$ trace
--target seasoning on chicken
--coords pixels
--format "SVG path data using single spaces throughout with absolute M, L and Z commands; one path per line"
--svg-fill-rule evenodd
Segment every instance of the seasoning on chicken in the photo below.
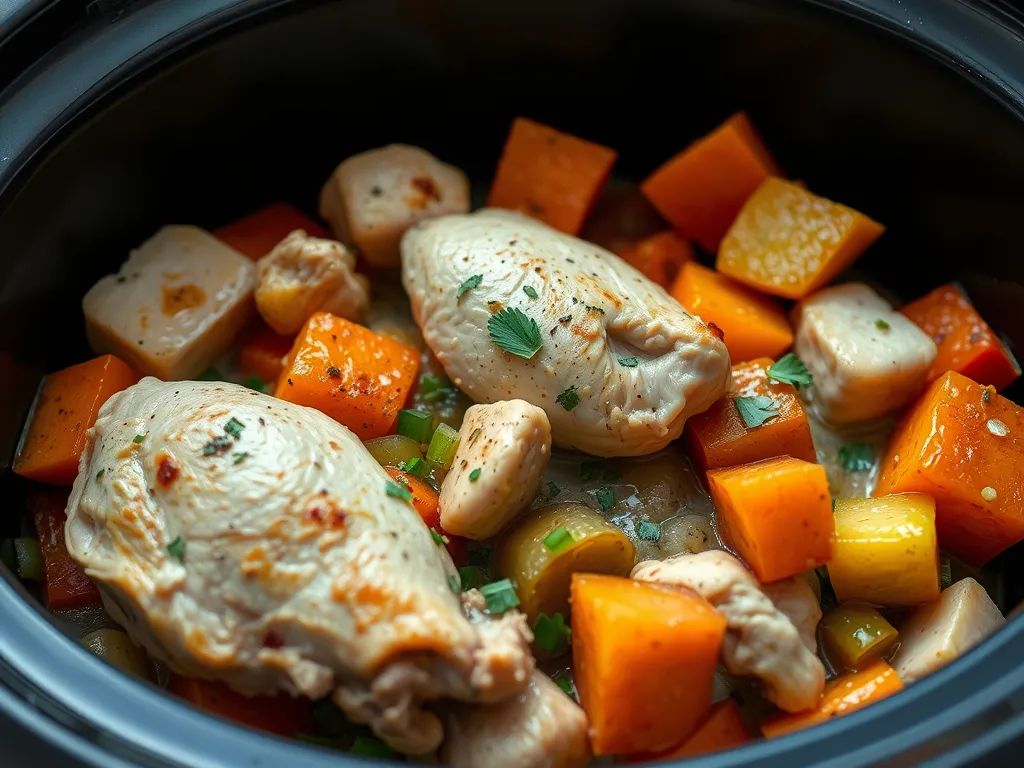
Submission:
M 131 253 L 116 275 L 102 277 L 82 299 L 89 345 L 99 354 L 114 354 L 142 373 L 166 380 L 186 379 L 198 375 L 227 350 L 253 313 L 252 295 L 256 280 L 253 262 L 200 228 L 189 226 L 166 226 Z
M 753 576 L 735 557 L 721 550 L 710 550 L 694 555 L 680 555 L 664 561 L 646 561 L 634 567 L 632 577 L 639 580 L 689 587 L 706 599 L 727 619 L 728 629 L 722 648 L 722 661 L 731 674 L 756 676 L 764 682 L 765 696 L 786 712 L 799 712 L 817 705 L 824 689 L 825 673 L 820 661 L 808 647 L 802 634 L 784 612 L 774 605 Z
M 309 236 L 302 230 L 294 230 L 258 262 L 255 298 L 258 311 L 269 326 L 282 335 L 295 335 L 313 313 L 322 311 L 350 320 L 358 320 L 367 311 L 370 301 L 370 286 L 367 277 L 355 273 L 355 256 L 337 241 Z
M 441 161 L 422 149 L 405 145 L 393 144 L 349 157 L 338 166 L 321 191 L 319 213 L 330 225 L 335 236 L 344 243 L 353 244 L 369 263 L 377 267 L 397 267 L 399 263 L 399 243 L 405 231 L 421 220 L 446 214 L 463 213 L 469 211 L 469 183 L 462 171 Z
M 443 735 L 440 719 L 425 705 L 440 698 L 492 703 L 522 692 L 534 667 L 528 644 L 532 637 L 518 611 L 471 624 L 464 613 L 453 564 L 396 485 L 351 432 L 316 410 L 287 403 L 236 385 L 207 382 L 162 383 L 149 378 L 108 400 L 89 436 L 68 506 L 67 541 L 70 554 L 100 586 L 106 608 L 132 638 L 179 673 L 221 680 L 249 696 L 283 691 L 316 699 L 330 694 L 354 721 L 369 724 L 379 737 L 401 752 L 420 753 L 436 749 Z
M 486 209 L 471 215 L 449 216 L 422 223 L 408 232 L 402 241 L 403 282 L 425 339 L 453 382 L 478 403 L 520 398 L 544 408 L 549 418 L 555 444 L 601 456 L 641 455 L 657 451 L 679 436 L 686 418 L 707 408 L 725 392 L 730 379 L 729 354 L 715 329 L 690 316 L 661 288 L 609 252 L 514 212 Z
M 496 535 L 529 505 L 544 475 L 551 451 L 551 430 L 547 415 L 542 409 L 521 400 L 509 400 L 487 405 L 475 405 L 467 410 L 460 432 L 460 442 L 452 467 L 441 486 L 440 503 L 441 524 L 445 531 L 463 537 L 480 540 Z

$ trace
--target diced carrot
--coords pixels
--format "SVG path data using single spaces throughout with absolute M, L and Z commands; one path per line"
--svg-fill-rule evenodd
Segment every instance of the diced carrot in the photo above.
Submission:
M 828 283 L 857 259 L 886 230 L 883 226 L 857 211 L 813 194 L 794 183 L 772 177 L 765 180 L 747 201 L 721 243 L 716 264 L 719 271 L 757 290 L 784 298 L 801 299 Z
M 172 672 L 168 683 L 167 690 L 202 710 L 240 724 L 282 736 L 292 738 L 298 733 L 313 733 L 313 727 L 311 702 L 304 698 L 294 698 L 284 693 L 273 696 L 262 696 L 248 697 L 235 691 L 222 682 L 185 677 Z
M 438 493 L 426 482 L 395 467 L 388 466 L 383 469 L 401 486 L 409 490 L 413 495 L 411 503 L 427 527 L 434 529 L 440 532 L 441 528 L 438 500 Z
M 101 604 L 100 596 L 95 586 L 78 563 L 72 559 L 66 547 L 65 536 L 66 508 L 69 494 L 67 490 L 34 488 L 29 494 L 28 504 L 45 566 L 43 589 L 46 605 L 52 612 Z
M 487 206 L 518 210 L 564 232 L 574 235 L 579 232 L 587 214 L 602 190 L 618 154 L 614 150 L 561 132 L 520 116 L 514 121 L 504 148 L 487 202 Z
M 831 559 L 835 528 L 826 471 L 822 466 L 786 456 L 744 465 L 708 471 L 707 478 L 723 538 L 750 566 L 761 582 L 767 583 L 790 577 L 826 563 Z
M 743 718 L 738 704 L 730 697 L 713 705 L 693 734 L 677 747 L 662 753 L 633 755 L 627 759 L 627 763 L 646 763 L 691 758 L 736 747 L 751 741 L 753 738 Z
M 694 262 L 684 264 L 671 289 L 672 296 L 689 312 L 698 315 L 703 321 L 715 324 L 724 334 L 724 340 L 734 364 L 760 357 L 776 358 L 792 346 L 794 335 L 788 318 L 778 303 L 700 264 Z
M 27 429 L 22 436 L 13 467 L 16 473 L 33 480 L 54 485 L 71 485 L 77 475 L 79 458 L 85 446 L 86 432 L 95 422 L 99 410 L 109 397 L 138 382 L 139 374 L 113 355 L 104 355 L 48 375 L 44 380 L 34 405 Z
M 768 176 L 780 174 L 776 164 L 745 113 L 740 112 L 734 115 L 710 134 L 697 141 L 656 170 L 642 184 L 642 191 L 667 220 L 710 252 L 716 252 L 723 237 L 748 198 Z
M 258 260 L 269 253 L 289 233 L 297 229 L 305 230 L 309 235 L 320 238 L 329 238 L 330 234 L 320 225 L 287 203 L 279 202 L 268 206 L 238 220 L 214 230 L 213 234 L 228 245 L 253 260 Z
M 363 440 L 384 436 L 391 431 L 398 414 L 416 381 L 420 362 L 420 352 L 377 334 L 362 326 L 327 313 L 320 312 L 312 315 L 297 337 L 276 387 L 275 397 L 318 409 L 347 427 Z
M 239 353 L 239 365 L 246 375 L 256 376 L 274 386 L 284 368 L 295 338 L 278 334 L 260 321 L 248 336 Z
M 766 357 L 733 366 L 731 391 L 703 413 L 691 417 L 686 423 L 685 434 L 694 461 L 705 470 L 750 463 L 773 457 L 786 455 L 809 462 L 816 462 L 816 455 L 806 414 L 794 387 L 769 379 L 766 371 L 774 362 Z M 757 427 L 747 427 L 734 402 L 735 397 L 770 397 L 778 414 Z
M 688 590 L 605 575 L 573 573 L 571 590 L 574 679 L 584 709 L 589 719 L 592 748 L 596 755 L 658 752 L 679 743 L 690 735 L 708 710 L 719 653 L 727 621 L 703 599 Z
M 653 281 L 666 288 L 670 287 L 685 264 L 694 261 L 695 254 L 691 245 L 685 240 L 673 231 L 665 231 L 646 238 L 616 251 L 619 256 Z
M 783 713 L 770 717 L 761 724 L 762 733 L 767 738 L 775 738 L 849 714 L 896 693 L 904 688 L 897 673 L 884 660 L 876 659 L 860 671 L 847 673 L 834 679 L 826 685 L 821 705 L 816 709 L 793 714 Z
M 904 418 L 891 437 L 881 464 L 875 495 L 915 492 L 926 493 L 936 501 L 936 523 L 939 547 L 969 564 L 979 567 L 1024 537 L 1024 476 L 1020 473 L 1024 462 L 1024 412 L 1018 405 L 952 370 L 933 382 Z
M 983 385 L 991 385 L 1001 392 L 1021 375 L 1021 368 L 1012 354 L 977 312 L 956 282 L 937 288 L 925 296 L 904 306 L 900 311 L 929 335 L 938 347 L 938 354 L 929 372 L 929 380 L 935 380 L 951 369 Z

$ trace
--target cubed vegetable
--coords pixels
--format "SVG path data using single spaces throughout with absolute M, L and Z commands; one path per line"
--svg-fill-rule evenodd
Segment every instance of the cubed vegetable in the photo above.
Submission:
M 990 385 L 1001 392 L 1021 375 L 1021 368 L 1011 352 L 976 311 L 958 284 L 952 283 L 937 288 L 923 297 L 904 306 L 900 311 L 923 330 L 938 346 L 938 354 L 930 369 L 929 380 L 935 380 L 951 369 L 983 385 Z
M 254 263 L 207 232 L 191 226 L 166 226 L 131 253 L 116 275 L 108 275 L 97 282 L 82 299 L 89 344 L 97 354 L 112 352 L 141 373 L 168 381 L 193 379 L 229 348 L 254 313 L 253 292 L 256 280 Z
M 873 659 L 886 655 L 897 642 L 899 635 L 895 628 L 874 608 L 864 603 L 850 602 L 832 610 L 823 617 L 819 624 L 821 641 L 828 659 L 837 667 L 852 670 L 863 668 L 864 664 Z
M 127 674 L 133 675 L 144 680 L 151 680 L 151 667 L 146 651 L 134 644 L 124 631 L 110 628 L 104 628 L 88 633 L 79 642 L 85 649 Z
M 798 184 L 773 177 L 766 179 L 748 199 L 721 243 L 716 263 L 719 271 L 757 290 L 784 298 L 801 299 L 825 285 L 855 261 L 884 231 L 884 227 L 861 213 L 813 194 Z
M 883 660 L 877 659 L 861 670 L 840 675 L 827 684 L 822 702 L 818 709 L 792 714 L 781 714 L 765 720 L 761 725 L 763 735 L 767 738 L 776 738 L 798 730 L 827 722 L 834 718 L 844 716 L 901 691 L 903 685 L 897 673 Z
M 924 493 L 907 493 L 866 499 L 838 499 L 835 503 L 836 538 L 832 559 L 827 566 L 831 582 L 839 602 L 862 601 L 877 605 L 891 607 L 913 606 L 936 599 L 939 593 L 939 560 L 935 521 L 935 501 Z
M 574 676 L 581 703 L 589 719 L 592 748 L 597 755 L 661 752 L 689 738 L 709 708 L 719 653 L 726 629 L 726 621 L 708 602 L 688 590 L 610 576 L 578 573 L 572 577 L 572 623 Z
M 779 173 L 778 167 L 758 135 L 747 115 L 741 112 L 734 115 L 711 133 L 697 141 L 656 170 L 642 184 L 643 192 L 665 218 L 681 231 L 696 240 L 709 252 L 717 252 L 720 242 L 746 201 L 768 177 Z
M 684 265 L 671 290 L 672 295 L 687 311 L 716 326 L 721 330 L 732 361 L 738 363 L 761 357 L 777 358 L 793 344 L 793 333 L 789 321 L 780 305 L 772 299 L 761 295 L 723 275 L 693 261 Z
M 696 257 L 692 245 L 672 230 L 661 232 L 617 249 L 616 253 L 624 260 L 653 281 L 666 288 L 672 285 L 684 265 L 694 261 Z
M 826 563 L 831 559 L 835 527 L 826 473 L 823 467 L 795 458 L 784 456 L 749 464 L 709 471 L 707 477 L 723 540 L 746 561 L 761 582 L 772 582 L 792 576 Z
M 441 423 L 433 433 L 427 449 L 427 460 L 435 463 L 446 470 L 451 468 L 460 444 L 459 432 L 447 424 Z
M 96 358 L 46 376 L 40 388 L 14 461 L 13 469 L 17 474 L 39 482 L 57 485 L 71 485 L 77 475 L 79 458 L 85 446 L 86 432 L 95 422 L 99 410 L 109 397 L 137 382 L 140 375 L 112 354 Z
M 308 321 L 296 339 L 285 368 L 277 383 L 275 396 L 284 400 L 318 409 L 347 427 L 362 439 L 381 437 L 392 430 L 399 411 L 416 383 L 420 360 L 418 351 L 376 334 L 362 326 L 326 313 L 315 313 Z
M 239 351 L 239 365 L 245 375 L 256 376 L 274 387 L 284 369 L 288 355 L 294 343 L 294 336 L 279 335 L 261 321 L 257 321 Z
M 679 746 L 662 753 L 637 755 L 632 756 L 626 762 L 656 762 L 688 759 L 741 746 L 753 738 L 744 720 L 739 706 L 733 698 L 727 698 L 713 705 L 697 727 L 696 731 Z
M 561 132 L 520 116 L 514 121 L 504 148 L 487 201 L 487 206 L 518 210 L 568 234 L 578 234 L 587 214 L 605 185 L 617 157 L 614 150 Z
M 421 444 L 429 444 L 434 431 L 433 424 L 434 416 L 426 411 L 404 409 L 398 412 L 398 434 L 412 439 Z
M 423 457 L 419 441 L 400 435 L 389 435 L 384 437 L 376 438 L 366 441 L 364 445 L 378 463 L 385 467 L 399 467 L 416 459 L 422 460 Z
M 30 493 L 28 503 L 45 566 L 45 574 L 43 582 L 43 593 L 47 607 L 51 610 L 57 611 L 101 604 L 99 593 L 80 565 L 73 560 L 67 550 L 65 540 L 65 511 L 68 499 L 68 490 L 33 489 Z
M 438 506 L 438 493 L 425 481 L 395 467 L 384 467 L 387 473 L 400 487 L 409 491 L 412 495 L 410 502 L 426 525 L 441 534 L 440 516 Z
M 293 739 L 296 733 L 312 733 L 313 726 L 310 700 L 303 698 L 295 698 L 283 693 L 272 696 L 261 696 L 249 697 L 237 692 L 220 682 L 184 677 L 173 672 L 166 688 L 169 692 L 180 697 L 201 710 L 247 726 Z
M 14 540 L 14 554 L 17 574 L 22 580 L 41 581 L 45 574 L 45 569 L 38 540 L 33 538 L 19 538 Z
M 982 565 L 1024 537 L 1024 476 L 1019 469 L 1024 465 L 1024 413 L 1018 405 L 958 373 L 949 372 L 933 383 L 907 414 L 891 438 L 882 461 L 876 494 L 915 492 L 927 493 L 935 499 L 939 546 L 970 565 Z
M 695 462 L 705 470 L 750 463 L 777 456 L 786 455 L 813 463 L 816 457 L 808 420 L 794 386 L 771 379 L 767 372 L 774 362 L 770 359 L 763 358 L 733 366 L 732 385 L 729 393 L 703 413 L 691 417 L 687 422 L 685 435 Z M 770 410 L 775 413 L 757 427 L 749 427 L 735 402 L 736 397 L 749 398 L 765 397 L 771 400 Z
M 293 230 L 303 230 L 311 236 L 325 238 L 330 234 L 320 225 L 287 203 L 275 203 L 213 231 L 214 235 L 235 250 L 256 261 L 266 255 Z
M 499 577 L 508 578 L 516 585 L 522 609 L 532 626 L 540 615 L 569 614 L 569 593 L 572 574 L 578 572 L 627 576 L 635 562 L 635 546 L 622 531 L 589 508 L 574 502 L 549 505 L 529 513 L 499 535 L 495 550 L 495 571 Z

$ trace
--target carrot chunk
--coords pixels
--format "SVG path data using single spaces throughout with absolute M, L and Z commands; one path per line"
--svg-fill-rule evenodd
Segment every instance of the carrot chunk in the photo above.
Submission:
M 674 746 L 689 736 L 709 708 L 713 681 L 727 621 L 704 600 L 690 591 L 612 576 L 575 573 L 572 578 L 571 591 L 574 676 L 581 702 L 589 720 L 592 747 L 596 755 L 656 752 Z
M 936 501 L 936 525 L 940 547 L 971 565 L 979 567 L 1024 537 L 1024 481 L 1020 469 L 1024 464 L 1024 412 L 1018 405 L 952 370 L 931 384 L 893 433 L 881 464 L 875 495 L 915 492 L 927 494 Z
M 744 721 L 738 704 L 730 697 L 713 705 L 698 726 L 695 732 L 680 745 L 663 753 L 633 755 L 626 761 L 630 763 L 656 762 L 691 758 L 736 747 L 751 741 L 753 737 Z
M 104 355 L 48 375 L 44 380 L 34 405 L 27 429 L 22 436 L 13 467 L 17 474 L 36 481 L 56 485 L 72 485 L 78 470 L 78 462 L 86 441 L 86 432 L 95 422 L 99 410 L 109 397 L 136 383 L 140 377 L 133 369 L 112 355 Z
M 763 296 L 717 272 L 694 262 L 684 264 L 671 289 L 672 295 L 687 311 L 720 328 L 724 334 L 724 340 L 733 362 L 742 362 L 761 357 L 777 358 L 792 346 L 794 335 L 789 321 L 781 306 L 770 298 Z
M 35 488 L 30 492 L 28 504 L 44 563 L 43 593 L 47 607 L 53 611 L 65 610 L 100 604 L 101 600 L 97 589 L 79 564 L 72 559 L 66 547 L 65 538 L 66 508 L 69 494 L 68 490 L 46 489 Z
M 857 211 L 813 194 L 797 184 L 773 177 L 765 180 L 746 202 L 721 244 L 716 264 L 719 271 L 753 288 L 773 295 L 794 299 L 801 299 L 826 284 L 858 258 L 885 231 L 883 226 Z
M 441 533 L 441 526 L 438 499 L 438 493 L 426 482 L 395 467 L 383 467 L 390 477 L 399 485 L 413 493 L 411 502 L 426 526 Z
M 775 738 L 799 730 L 826 722 L 834 718 L 844 716 L 901 691 L 904 687 L 898 675 L 884 660 L 879 659 L 872 662 L 862 670 L 841 675 L 827 684 L 821 704 L 817 709 L 799 713 L 774 715 L 761 723 L 761 731 L 766 738 Z
M 260 321 L 248 336 L 239 352 L 239 366 L 246 375 L 255 376 L 273 385 L 278 379 L 285 366 L 286 361 L 294 342 L 293 337 L 280 335 Z
M 672 285 L 683 266 L 696 258 L 692 246 L 675 232 L 665 231 L 640 240 L 629 245 L 619 248 L 616 252 L 621 258 L 634 267 L 651 280 L 667 288 Z
M 291 232 L 297 229 L 301 229 L 311 236 L 319 238 L 331 238 L 330 234 L 320 225 L 287 203 L 279 202 L 268 206 L 240 219 L 214 230 L 213 234 L 232 248 L 255 261 L 266 255 Z
M 235 691 L 222 682 L 185 677 L 172 672 L 169 680 L 167 690 L 202 710 L 240 724 L 290 738 L 299 733 L 313 733 L 313 727 L 311 702 L 304 698 L 294 698 L 284 693 L 271 696 L 248 697 Z
M 416 380 L 420 362 L 418 351 L 375 333 L 362 326 L 326 313 L 314 313 L 297 337 L 276 387 L 275 396 L 286 401 L 316 408 L 347 427 L 363 440 L 388 435 Z
M 706 470 L 751 463 L 773 457 L 786 455 L 812 463 L 816 461 L 816 455 L 806 414 L 794 387 L 769 379 L 767 371 L 774 362 L 766 357 L 733 366 L 731 391 L 703 413 L 693 416 L 687 421 L 685 435 L 695 462 Z M 760 426 L 748 427 L 735 403 L 737 397 L 769 397 L 777 414 Z
M 761 582 L 767 583 L 790 577 L 824 564 L 831 560 L 835 528 L 826 473 L 822 466 L 786 456 L 744 465 L 708 471 L 707 478 L 723 538 L 750 566 Z
M 561 132 L 525 118 L 515 118 L 504 148 L 487 202 L 488 206 L 518 210 L 564 232 L 574 235 L 580 231 L 586 216 L 605 184 L 617 156 L 614 150 Z
M 779 170 L 746 114 L 741 112 L 734 115 L 714 131 L 691 145 L 652 173 L 642 184 L 643 192 L 665 218 L 681 231 L 698 242 L 712 254 L 718 250 L 720 242 L 748 198 L 768 176 L 779 175 Z
M 900 311 L 932 338 L 938 348 L 938 354 L 929 372 L 929 380 L 935 380 L 951 369 L 983 385 L 990 385 L 1001 392 L 1021 375 L 1021 368 L 1013 355 L 977 312 L 959 286 L 952 283 L 937 288 L 925 296 L 904 306 Z

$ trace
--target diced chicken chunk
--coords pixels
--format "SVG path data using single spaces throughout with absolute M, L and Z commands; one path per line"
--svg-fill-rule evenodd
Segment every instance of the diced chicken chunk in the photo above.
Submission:
M 488 706 L 456 706 L 447 717 L 447 737 L 440 752 L 441 762 L 453 768 L 582 768 L 589 764 L 591 756 L 587 734 L 588 722 L 584 711 L 545 674 L 535 670 L 528 689 L 524 693 L 500 704 Z
M 355 257 L 345 246 L 333 240 L 311 237 L 302 230 L 294 230 L 258 262 L 255 298 L 258 311 L 269 326 L 282 335 L 295 335 L 311 315 L 320 310 L 355 322 L 369 309 L 370 287 L 366 277 L 355 273 Z
M 788 618 L 796 628 L 805 646 L 811 652 L 816 654 L 818 649 L 816 633 L 818 624 L 822 617 L 822 613 L 819 599 L 804 576 L 796 576 L 768 584 L 762 585 L 762 589 L 779 611 Z
M 869 287 L 858 282 L 824 289 L 802 301 L 795 310 L 796 330 L 794 350 L 814 377 L 814 386 L 810 391 L 814 407 L 825 420 L 838 425 L 871 420 L 885 415 L 903 406 L 920 393 L 926 382 L 929 369 L 937 354 L 936 345 L 919 327 L 894 309 Z
M 722 648 L 722 661 L 731 674 L 757 676 L 763 682 L 765 697 L 784 710 L 795 713 L 817 705 L 824 689 L 825 675 L 823 666 L 789 618 L 773 604 L 750 572 L 730 553 L 719 550 L 709 550 L 695 555 L 680 555 L 664 561 L 646 561 L 635 566 L 632 573 L 634 579 L 687 587 L 704 597 L 727 619 L 728 629 Z
M 339 240 L 354 245 L 372 265 L 380 267 L 396 267 L 400 263 L 399 243 L 406 230 L 421 220 L 446 214 L 467 212 L 469 208 L 469 182 L 459 169 L 442 162 L 426 151 L 412 146 L 395 144 L 363 152 L 346 159 L 335 170 L 321 191 L 319 211 Z
M 937 601 L 919 607 L 899 628 L 900 645 L 892 663 L 902 682 L 908 684 L 918 681 L 949 663 L 999 629 L 1006 621 L 984 588 L 976 580 L 968 577 L 957 582 L 943 591 Z
M 528 506 L 545 473 L 551 451 L 551 430 L 548 418 L 543 409 L 521 400 L 509 400 L 487 405 L 475 405 L 468 409 L 460 433 L 461 440 L 451 470 L 443 481 L 439 502 L 442 526 L 446 532 L 471 539 L 482 540 L 497 534 Z
M 83 307 L 89 344 L 97 354 L 110 353 L 119 357 L 139 371 L 168 381 L 196 377 L 229 347 L 252 314 L 255 268 L 251 261 L 202 229 L 190 226 L 166 226 L 132 252 L 117 274 L 103 277 L 84 296 Z
M 513 211 L 486 209 L 470 215 L 448 216 L 422 223 L 408 232 L 402 242 L 403 283 L 425 340 L 454 383 L 476 402 L 490 403 L 520 397 L 546 410 L 556 445 L 601 456 L 636 456 L 658 451 L 680 435 L 687 417 L 705 410 L 725 392 L 731 378 L 728 351 L 716 331 L 684 311 L 667 292 L 613 254 Z M 494 338 L 526 342 L 525 355 L 513 355 Z M 492 338 L 492 320 L 506 331 Z

